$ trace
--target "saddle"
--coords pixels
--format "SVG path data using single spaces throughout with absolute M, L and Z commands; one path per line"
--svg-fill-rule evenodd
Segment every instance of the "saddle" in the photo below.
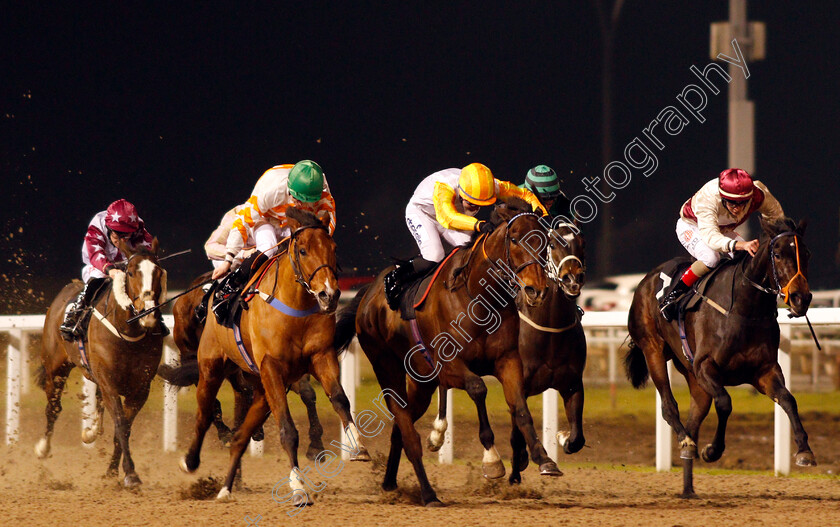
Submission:
M 443 265 L 461 248 L 456 247 L 437 265 L 411 279 L 404 287 L 400 300 L 400 315 L 403 320 L 412 320 L 416 318 L 416 310 L 420 308 L 428 295 L 432 285 L 437 278 Z
M 717 309 L 722 309 L 727 312 L 731 311 L 731 306 L 721 306 L 714 302 L 714 299 L 708 299 L 705 293 L 712 281 L 712 277 L 720 274 L 722 270 L 738 264 L 745 257 L 746 253 L 737 253 L 735 258 L 726 258 L 710 272 L 699 280 L 677 303 L 678 319 L 684 319 L 686 313 L 698 310 L 702 301 L 705 299 Z M 684 257 L 678 257 L 666 262 L 661 269 L 656 288 L 656 297 L 658 301 L 673 290 L 684 272 L 696 260 Z M 727 278 L 730 282 L 734 281 L 735 274 L 733 273 Z

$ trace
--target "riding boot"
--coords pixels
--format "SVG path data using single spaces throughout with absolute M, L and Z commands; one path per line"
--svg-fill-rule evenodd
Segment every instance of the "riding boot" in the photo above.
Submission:
M 212 309 L 216 317 L 218 323 L 227 327 L 232 327 L 230 316 L 232 309 L 233 302 L 240 298 L 242 288 L 248 283 L 253 269 L 258 269 L 261 264 L 264 263 L 267 257 L 262 252 L 256 252 L 245 259 L 239 267 L 221 280 L 216 288 L 214 304 Z
M 93 278 L 87 281 L 83 288 L 72 302 L 67 305 L 65 312 L 65 317 L 59 329 L 61 335 L 64 340 L 71 342 L 78 339 L 84 339 L 84 333 L 79 323 L 86 317 L 82 316 L 88 308 L 93 296 L 103 284 L 106 278 Z
M 399 308 L 400 299 L 404 291 L 404 287 L 414 278 L 437 264 L 422 257 L 417 257 L 398 266 L 384 277 L 383 282 L 386 299 L 390 309 L 395 310 Z
M 204 324 L 206 318 L 209 301 L 215 289 L 217 282 L 213 282 L 205 286 L 205 292 L 199 304 L 194 308 L 194 315 L 199 324 Z
M 675 318 L 678 300 L 691 288 L 684 281 L 680 280 L 671 292 L 666 295 L 660 302 L 659 309 L 666 321 L 670 322 Z

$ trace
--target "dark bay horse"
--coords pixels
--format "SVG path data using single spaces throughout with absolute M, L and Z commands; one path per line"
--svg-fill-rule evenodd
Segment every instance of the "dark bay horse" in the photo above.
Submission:
M 546 254 L 538 260 L 546 269 L 549 280 L 549 288 L 545 301 L 537 306 L 529 306 L 521 291 L 516 300 L 521 321 L 519 331 L 519 352 L 523 367 L 523 377 L 526 397 L 536 396 L 550 388 L 557 389 L 563 398 L 566 415 L 570 428 L 569 432 L 558 432 L 558 441 L 568 455 L 577 452 L 585 445 L 582 421 L 584 397 L 582 377 L 586 361 L 586 342 L 579 311 L 574 299 L 578 296 L 585 282 L 585 243 L 577 225 L 555 221 L 545 242 Z M 524 437 L 513 422 L 511 437 L 513 455 L 510 484 L 522 482 L 520 472 L 528 466 L 528 456 Z M 439 413 L 428 441 L 429 450 L 436 451 L 442 446 L 446 424 L 446 393 L 439 389 Z M 485 470 L 485 476 L 500 477 L 504 476 L 504 467 L 500 459 L 490 470 Z
M 199 374 L 197 359 L 198 346 L 204 326 L 193 313 L 204 295 L 204 290 L 196 286 L 208 281 L 212 273 L 208 272 L 196 278 L 189 286 L 197 288 L 176 299 L 173 308 L 174 319 L 173 339 L 180 351 L 180 365 L 176 367 L 161 365 L 157 373 L 170 383 L 179 386 L 189 386 L 198 384 Z M 298 394 L 306 407 L 309 420 L 309 437 L 310 443 L 306 453 L 307 458 L 313 460 L 325 448 L 322 441 L 323 429 L 317 414 L 315 392 L 310 383 L 309 374 L 305 374 L 299 381 L 292 384 L 290 390 Z M 234 422 L 234 430 L 240 426 L 253 399 L 253 391 L 242 370 L 232 363 L 228 363 L 229 372 L 227 378 L 234 390 L 235 401 Z M 224 424 L 220 403 L 216 400 L 214 404 L 213 424 L 216 428 L 221 441 L 229 446 L 234 432 Z M 260 440 L 262 436 L 262 429 L 257 429 L 254 440 Z
M 342 422 L 342 426 L 355 439 L 357 448 L 351 460 L 366 461 L 370 459 L 350 413 L 349 401 L 340 385 L 338 360 L 333 343 L 335 328 L 335 312 L 340 294 L 336 274 L 335 244 L 328 232 L 328 216 L 322 220 L 310 213 L 289 207 L 287 217 L 292 232 L 288 249 L 271 261 L 258 285 L 259 299 L 255 298 L 241 314 L 240 334 L 218 324 L 214 317 L 208 315 L 198 348 L 199 380 L 197 392 L 198 405 L 194 438 L 180 465 L 185 472 L 192 472 L 199 467 L 202 442 L 213 418 L 213 404 L 224 377 L 226 363 L 231 362 L 248 373 L 257 368 L 260 382 L 253 385 L 254 399 L 241 426 L 235 431 L 231 444 L 227 478 L 216 499 L 228 499 L 242 455 L 256 429 L 273 413 L 279 424 L 281 443 L 288 457 L 292 472 L 289 478 L 295 506 L 309 500 L 298 476 L 298 434 L 290 415 L 286 395 L 287 389 L 305 374 L 310 372 L 320 382 Z M 239 351 L 236 340 L 240 340 L 245 350 L 245 355 Z
M 422 307 L 417 310 L 416 318 L 420 334 L 427 344 L 428 358 L 419 350 L 409 322 L 388 307 L 383 290 L 383 277 L 391 269 L 386 269 L 368 286 L 364 287 L 341 313 L 336 330 L 336 349 L 344 349 L 355 335 L 372 365 L 383 392 L 395 395 L 387 399 L 388 409 L 394 416 L 389 457 L 382 487 L 386 490 L 396 490 L 398 466 L 403 448 L 420 483 L 422 503 L 433 506 L 441 504 L 428 480 L 422 461 L 422 446 L 414 424 L 425 412 L 438 385 L 466 390 L 479 409 L 479 416 L 486 415 L 485 401 L 486 389 L 480 375 L 494 375 L 501 383 L 513 420 L 525 437 L 533 459 L 544 475 L 561 475 L 555 463 L 551 460 L 537 437 L 524 393 L 521 361 L 517 350 L 519 320 L 513 300 L 517 287 L 522 287 L 527 303 L 537 305 L 544 301 L 548 285 L 544 270 L 519 243 L 532 231 L 546 233 L 537 216 L 525 203 L 512 200 L 507 206 L 496 206 L 491 221 L 495 226 L 493 233 L 479 237 L 470 248 L 460 250 L 443 263 Z M 498 458 L 493 442 L 493 433 L 485 419 L 480 423 L 482 443 L 487 450 L 485 461 L 493 464 Z
M 114 450 L 107 472 L 107 476 L 117 476 L 121 458 L 126 488 L 136 486 L 142 483 L 135 471 L 129 448 L 129 438 L 133 421 L 147 399 L 151 383 L 161 359 L 163 338 L 159 326 L 159 312 L 155 311 L 129 324 L 127 320 L 137 312 L 157 306 L 166 299 L 166 273 L 157 263 L 158 241 L 154 239 L 151 251 L 141 248 L 132 252 L 121 239 L 118 248 L 127 258 L 125 274 L 104 286 L 108 288 L 107 294 L 101 294 L 91 305 L 93 311 L 84 346 L 86 354 L 82 355 L 78 342 L 65 342 L 58 332 L 67 303 L 79 293 L 83 283 L 76 281 L 64 287 L 47 311 L 42 342 L 42 366 L 38 375 L 38 383 L 45 391 L 47 398 L 46 416 L 47 420 L 46 433 L 34 448 L 38 457 L 43 458 L 49 453 L 54 424 L 61 410 L 61 397 L 68 375 L 74 367 L 79 366 L 84 376 L 97 384 L 97 412 L 93 427 L 83 431 L 82 438 L 85 443 L 91 443 L 101 433 L 103 405 L 107 408 L 115 423 Z
M 703 460 L 710 462 L 720 459 L 725 447 L 725 429 L 731 410 L 731 399 L 724 386 L 750 384 L 778 404 L 787 414 L 792 425 L 798 450 L 795 459 L 797 466 L 817 465 L 798 413 L 796 401 L 785 386 L 782 371 L 777 361 L 780 333 L 777 321 L 777 295 L 782 294 L 794 316 L 805 316 L 811 300 L 807 278 L 809 252 L 804 241 L 805 223 L 795 225 L 790 219 L 774 224 L 761 224 L 765 235 L 754 258 L 743 259 L 717 272 L 704 294 L 720 306 L 730 306 L 727 316 L 704 301 L 698 310 L 686 313 L 685 330 L 688 344 L 694 355 L 693 364 L 682 350 L 677 321 L 669 323 L 660 315 L 656 295 L 656 282 L 662 266 L 657 267 L 644 278 L 637 289 L 629 312 L 628 327 L 632 342 L 625 360 L 626 371 L 634 387 L 643 387 L 649 374 L 661 396 L 663 416 L 676 433 L 684 463 L 684 497 L 693 496 L 692 461 L 696 457 L 699 428 L 714 401 L 719 423 L 714 438 L 702 451 Z M 689 415 L 685 425 L 680 420 L 677 404 L 671 391 L 666 364 L 670 359 L 687 381 L 691 396 Z

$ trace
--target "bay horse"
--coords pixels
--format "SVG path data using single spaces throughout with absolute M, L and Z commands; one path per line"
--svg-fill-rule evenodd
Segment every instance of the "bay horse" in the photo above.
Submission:
M 567 455 L 578 452 L 585 444 L 582 421 L 584 399 L 583 376 L 586 360 L 586 340 L 581 321 L 581 316 L 575 301 L 585 283 L 585 242 L 577 225 L 563 222 L 557 218 L 545 241 L 546 251 L 545 257 L 540 257 L 540 263 L 545 266 L 549 280 L 549 288 L 545 301 L 538 306 L 529 306 L 522 292 L 517 295 L 517 305 L 520 319 L 519 336 L 519 352 L 523 367 L 523 378 L 526 397 L 536 396 L 550 388 L 557 389 L 563 398 L 565 411 L 570 428 L 569 432 L 558 432 L 558 440 Z M 510 439 L 513 453 L 509 480 L 510 484 L 521 483 L 521 471 L 528 466 L 528 455 L 524 438 L 514 421 Z M 438 451 L 443 444 L 446 427 L 446 392 L 439 388 L 439 412 L 427 444 L 431 451 Z M 484 472 L 490 479 L 504 476 L 504 466 L 501 460 Z
M 204 436 L 212 421 L 214 400 L 224 377 L 226 363 L 232 362 L 244 371 L 258 375 L 260 382 L 254 384 L 254 399 L 241 426 L 235 431 L 231 442 L 228 472 L 224 485 L 217 496 L 218 500 L 230 499 L 232 486 L 244 452 L 254 432 L 273 413 L 279 424 L 281 443 L 288 457 L 291 469 L 290 486 L 294 492 L 293 505 L 300 506 L 310 503 L 298 475 L 298 434 L 290 414 L 286 397 L 287 389 L 305 374 L 310 372 L 320 382 L 342 422 L 342 427 L 355 439 L 357 447 L 351 461 L 369 461 L 370 457 L 363 445 L 350 412 L 349 402 L 339 381 L 339 367 L 333 340 L 336 324 L 334 315 L 340 294 L 336 273 L 336 246 L 328 231 L 328 217 L 320 219 L 312 213 L 289 207 L 286 217 L 292 233 L 287 249 L 268 262 L 257 285 L 260 300 L 250 302 L 248 309 L 242 311 L 238 332 L 218 324 L 214 316 L 207 317 L 198 349 L 199 380 L 196 394 L 198 403 L 194 438 L 180 464 L 182 471 L 193 472 L 198 468 Z M 238 349 L 237 340 L 242 343 L 243 350 Z
M 780 333 L 777 318 L 777 296 L 781 294 L 794 316 L 805 316 L 811 299 L 807 278 L 809 252 L 804 241 L 805 222 L 796 223 L 787 218 L 775 223 L 762 222 L 763 238 L 755 257 L 739 259 L 716 273 L 703 294 L 720 306 L 730 306 L 726 315 L 707 302 L 702 302 L 698 310 L 685 313 L 685 337 L 695 360 L 690 361 L 682 349 L 677 320 L 669 324 L 660 314 L 656 297 L 656 283 L 663 266 L 659 266 L 646 275 L 636 290 L 629 313 L 628 328 L 632 342 L 625 358 L 626 372 L 634 387 L 643 387 L 649 374 L 661 396 L 663 417 L 676 433 L 684 463 L 683 497 L 693 497 L 692 462 L 696 456 L 699 429 L 714 400 L 718 423 L 714 439 L 701 450 L 705 462 L 716 462 L 724 452 L 726 423 L 731 411 L 731 399 L 724 386 L 749 384 L 781 406 L 790 419 L 798 448 L 794 461 L 801 466 L 814 466 L 816 462 L 800 419 L 795 399 L 785 386 L 783 374 L 777 361 Z M 688 419 L 684 425 L 680 420 L 678 407 L 671 391 L 666 362 L 671 359 L 678 371 L 686 378 L 691 396 Z
M 392 395 L 386 402 L 394 418 L 389 456 L 382 486 L 385 491 L 397 489 L 397 475 L 402 449 L 411 462 L 420 485 L 422 504 L 429 506 L 442 505 L 428 480 L 422 461 L 422 447 L 414 423 L 426 412 L 437 385 L 466 390 L 479 410 L 481 440 L 486 449 L 485 464 L 494 464 L 499 458 L 494 446 L 492 430 L 484 418 L 486 389 L 480 375 L 494 375 L 501 383 L 513 420 L 525 437 L 533 459 L 544 475 L 561 475 L 537 437 L 524 392 L 521 361 L 517 350 L 519 321 L 513 301 L 517 286 L 523 289 L 527 303 L 537 305 L 545 300 L 547 281 L 544 270 L 519 243 L 532 231 L 546 233 L 537 216 L 523 201 L 511 199 L 507 205 L 496 205 L 490 221 L 495 227 L 493 233 L 479 236 L 469 248 L 458 250 L 438 267 L 439 278 L 433 282 L 423 304 L 416 312 L 417 331 L 432 345 L 417 344 L 410 323 L 388 307 L 384 294 L 383 279 L 389 268 L 380 273 L 372 283 L 362 288 L 340 315 L 336 330 L 336 349 L 345 349 L 355 335 L 371 363 L 383 393 Z M 503 294 L 498 291 L 500 281 L 507 290 Z M 428 356 L 424 357 L 421 347 L 426 347 Z
M 158 242 L 155 237 L 150 251 L 142 247 L 132 250 L 120 239 L 117 247 L 126 258 L 123 275 L 103 283 L 106 290 L 91 302 L 92 314 L 86 341 L 68 342 L 61 337 L 59 330 L 67 303 L 79 293 L 83 285 L 79 280 L 66 285 L 53 301 L 45 317 L 38 382 L 47 395 L 45 436 L 34 446 L 37 457 L 44 458 L 49 453 L 55 422 L 62 408 L 61 397 L 68 375 L 74 367 L 79 366 L 84 376 L 96 384 L 96 413 L 92 427 L 83 430 L 82 441 L 92 443 L 102 431 L 103 402 L 114 421 L 114 450 L 106 475 L 117 477 L 121 458 L 124 475 L 123 486 L 134 487 L 142 484 L 129 451 L 129 439 L 133 421 L 147 400 L 151 383 L 161 359 L 163 341 L 159 321 L 159 311 L 154 311 L 131 323 L 127 322 L 134 314 L 161 304 L 166 298 L 166 272 L 157 263 Z
M 158 368 L 158 375 L 174 385 L 179 386 L 197 385 L 199 377 L 197 357 L 198 346 L 204 326 L 195 315 L 195 310 L 204 295 L 204 290 L 197 286 L 208 281 L 213 273 L 207 272 L 196 278 L 189 286 L 196 288 L 177 299 L 172 310 L 174 318 L 173 339 L 180 352 L 180 366 L 174 367 L 163 364 Z M 228 372 L 226 376 L 234 391 L 235 404 L 233 430 L 226 426 L 222 418 L 221 405 L 217 399 L 214 404 L 213 424 L 217 430 L 219 438 L 224 444 L 229 446 L 233 433 L 242 423 L 253 399 L 253 390 L 243 371 L 233 363 L 227 363 Z M 306 457 L 311 460 L 325 449 L 322 440 L 323 428 L 318 417 L 316 405 L 316 394 L 310 383 L 310 374 L 305 374 L 301 379 L 291 385 L 290 390 L 298 394 L 306 407 L 309 420 L 309 446 L 306 452 Z M 254 433 L 253 440 L 262 440 L 263 433 L 261 428 Z

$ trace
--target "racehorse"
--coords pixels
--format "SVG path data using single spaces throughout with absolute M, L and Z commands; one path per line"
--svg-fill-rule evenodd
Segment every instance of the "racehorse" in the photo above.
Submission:
M 558 440 L 567 454 L 578 452 L 585 444 L 582 423 L 584 397 L 582 376 L 586 360 L 586 339 L 580 322 L 581 316 L 574 299 L 578 297 L 585 282 L 585 243 L 577 225 L 562 222 L 554 224 L 545 242 L 547 249 L 544 262 L 549 279 L 549 289 L 545 302 L 538 306 L 529 306 L 521 291 L 517 299 L 520 321 L 519 338 L 519 352 L 523 367 L 523 377 L 526 397 L 538 395 L 550 388 L 558 390 L 563 398 L 570 432 L 558 432 Z M 518 427 L 513 423 L 511 437 L 513 455 L 510 484 L 522 482 L 520 472 L 528 466 L 528 456 L 524 439 Z M 446 392 L 439 388 L 439 413 L 427 443 L 431 451 L 438 451 L 442 445 L 446 428 Z M 491 473 L 495 477 L 503 477 L 504 465 L 499 461 L 497 470 Z
M 162 364 L 158 370 L 158 375 L 176 386 L 197 385 L 199 377 L 197 358 L 198 347 L 204 326 L 194 314 L 204 294 L 199 285 L 208 281 L 212 273 L 208 272 L 196 278 L 189 286 L 195 288 L 177 299 L 173 306 L 174 325 L 173 332 L 173 339 L 180 351 L 180 366 L 173 367 Z M 323 429 L 317 414 L 316 403 L 316 395 L 309 381 L 309 374 L 305 374 L 301 379 L 291 385 L 290 390 L 298 394 L 306 407 L 310 425 L 309 430 L 310 443 L 305 456 L 312 460 L 325 449 L 322 441 Z M 227 378 L 234 390 L 235 403 L 234 420 L 234 430 L 240 426 L 253 399 L 253 390 L 243 371 L 232 363 L 226 367 L 230 370 Z M 220 403 L 217 399 L 214 404 L 213 424 L 216 428 L 220 439 L 224 444 L 229 445 L 234 432 L 224 424 Z M 261 427 L 255 434 L 254 440 L 261 440 L 263 435 Z
M 158 311 L 153 311 L 134 322 L 127 322 L 135 313 L 158 306 L 166 298 L 166 273 L 157 263 L 158 241 L 154 239 L 150 251 L 142 247 L 133 251 L 121 239 L 116 247 L 126 256 L 125 273 L 112 281 L 105 282 L 104 289 L 91 304 L 92 315 L 86 341 L 65 342 L 58 332 L 67 303 L 78 294 L 82 287 L 81 282 L 75 281 L 65 286 L 52 303 L 45 318 L 38 383 L 45 391 L 47 398 L 46 415 L 47 423 L 45 436 L 34 446 L 37 456 L 42 459 L 49 453 L 54 424 L 61 410 L 61 395 L 69 373 L 75 366 L 80 366 L 83 376 L 96 383 L 96 412 L 92 427 L 83 430 L 82 441 L 92 443 L 102 431 L 103 402 L 115 422 L 114 450 L 106 475 L 117 476 L 121 457 L 125 475 L 123 484 L 128 488 L 142 484 L 129 451 L 129 438 L 133 421 L 147 399 L 151 383 L 161 359 L 163 339 L 160 328 Z
M 288 456 L 292 471 L 289 478 L 292 491 L 303 490 L 303 484 L 298 476 L 298 434 L 290 415 L 286 395 L 287 389 L 307 372 L 318 379 L 341 419 L 343 428 L 356 439 L 357 450 L 350 460 L 369 461 L 369 454 L 361 444 L 359 434 L 350 412 L 349 401 L 340 385 L 337 355 L 333 345 L 335 326 L 335 312 L 340 294 L 336 274 L 335 244 L 329 234 L 327 217 L 319 220 L 314 214 L 289 207 L 287 217 L 292 234 L 287 248 L 266 264 L 256 288 L 262 300 L 251 302 L 247 310 L 242 311 L 237 332 L 218 324 L 214 316 L 207 317 L 198 350 L 199 378 L 197 393 L 198 404 L 194 438 L 180 465 L 185 472 L 192 472 L 199 467 L 201 445 L 212 420 L 214 399 L 224 378 L 225 363 L 232 362 L 244 371 L 259 375 L 260 383 L 254 384 L 254 399 L 241 426 L 235 431 L 231 444 L 228 472 L 224 485 L 217 496 L 219 500 L 228 499 L 242 455 L 254 431 L 264 423 L 271 411 L 279 423 L 281 443 Z M 305 492 L 294 492 L 293 503 L 299 507 L 309 500 Z
M 811 299 L 807 278 L 809 252 L 804 241 L 805 222 L 796 225 L 790 218 L 773 224 L 762 222 L 764 236 L 754 258 L 737 259 L 717 272 L 703 294 L 713 302 L 702 302 L 698 310 L 685 314 L 685 335 L 688 349 L 693 351 L 693 362 L 687 358 L 692 352 L 683 350 L 677 321 L 669 323 L 660 315 L 656 296 L 656 283 L 663 266 L 659 266 L 646 275 L 636 290 L 629 313 L 628 328 L 632 342 L 625 359 L 627 375 L 634 387 L 641 388 L 650 376 L 661 396 L 663 417 L 676 433 L 684 463 L 684 482 L 683 497 L 693 497 L 692 462 L 696 456 L 699 429 L 714 400 L 718 423 L 714 438 L 702 451 L 703 461 L 712 462 L 720 459 L 725 447 L 725 429 L 731 410 L 731 399 L 724 387 L 748 383 L 780 405 L 790 419 L 798 448 L 795 459 L 797 466 L 817 465 L 798 413 L 796 401 L 785 386 L 783 374 L 777 361 L 780 333 L 777 321 L 777 295 L 782 295 L 793 316 L 805 316 Z M 689 415 L 685 425 L 680 420 L 677 404 L 671 391 L 666 364 L 670 359 L 687 381 L 691 396 Z
M 523 289 L 526 303 L 537 306 L 544 301 L 548 287 L 544 269 L 520 244 L 532 232 L 545 234 L 545 230 L 527 204 L 517 199 L 495 208 L 490 221 L 496 227 L 491 234 L 479 236 L 469 248 L 458 250 L 442 263 L 423 304 L 416 312 L 417 331 L 422 337 L 416 340 L 410 323 L 388 307 L 384 294 L 383 279 L 389 268 L 379 274 L 375 281 L 363 288 L 340 315 L 336 330 L 336 349 L 346 349 L 355 334 L 372 365 L 383 392 L 391 395 L 387 400 L 388 409 L 394 417 L 389 457 L 382 487 L 385 491 L 396 489 L 401 450 L 405 451 L 419 481 L 423 505 L 434 506 L 441 504 L 429 482 L 422 461 L 422 447 L 414 423 L 427 410 L 436 386 L 465 389 L 479 410 L 482 443 L 485 447 L 485 466 L 501 462 L 493 444 L 493 433 L 486 419 L 485 396 L 487 392 L 480 375 L 493 375 L 499 379 L 514 422 L 526 439 L 533 458 L 544 475 L 562 475 L 537 438 L 524 393 L 521 361 L 517 350 L 519 321 L 513 301 L 517 285 Z M 431 346 L 416 342 L 424 336 Z M 495 286 L 489 281 L 498 279 Z

